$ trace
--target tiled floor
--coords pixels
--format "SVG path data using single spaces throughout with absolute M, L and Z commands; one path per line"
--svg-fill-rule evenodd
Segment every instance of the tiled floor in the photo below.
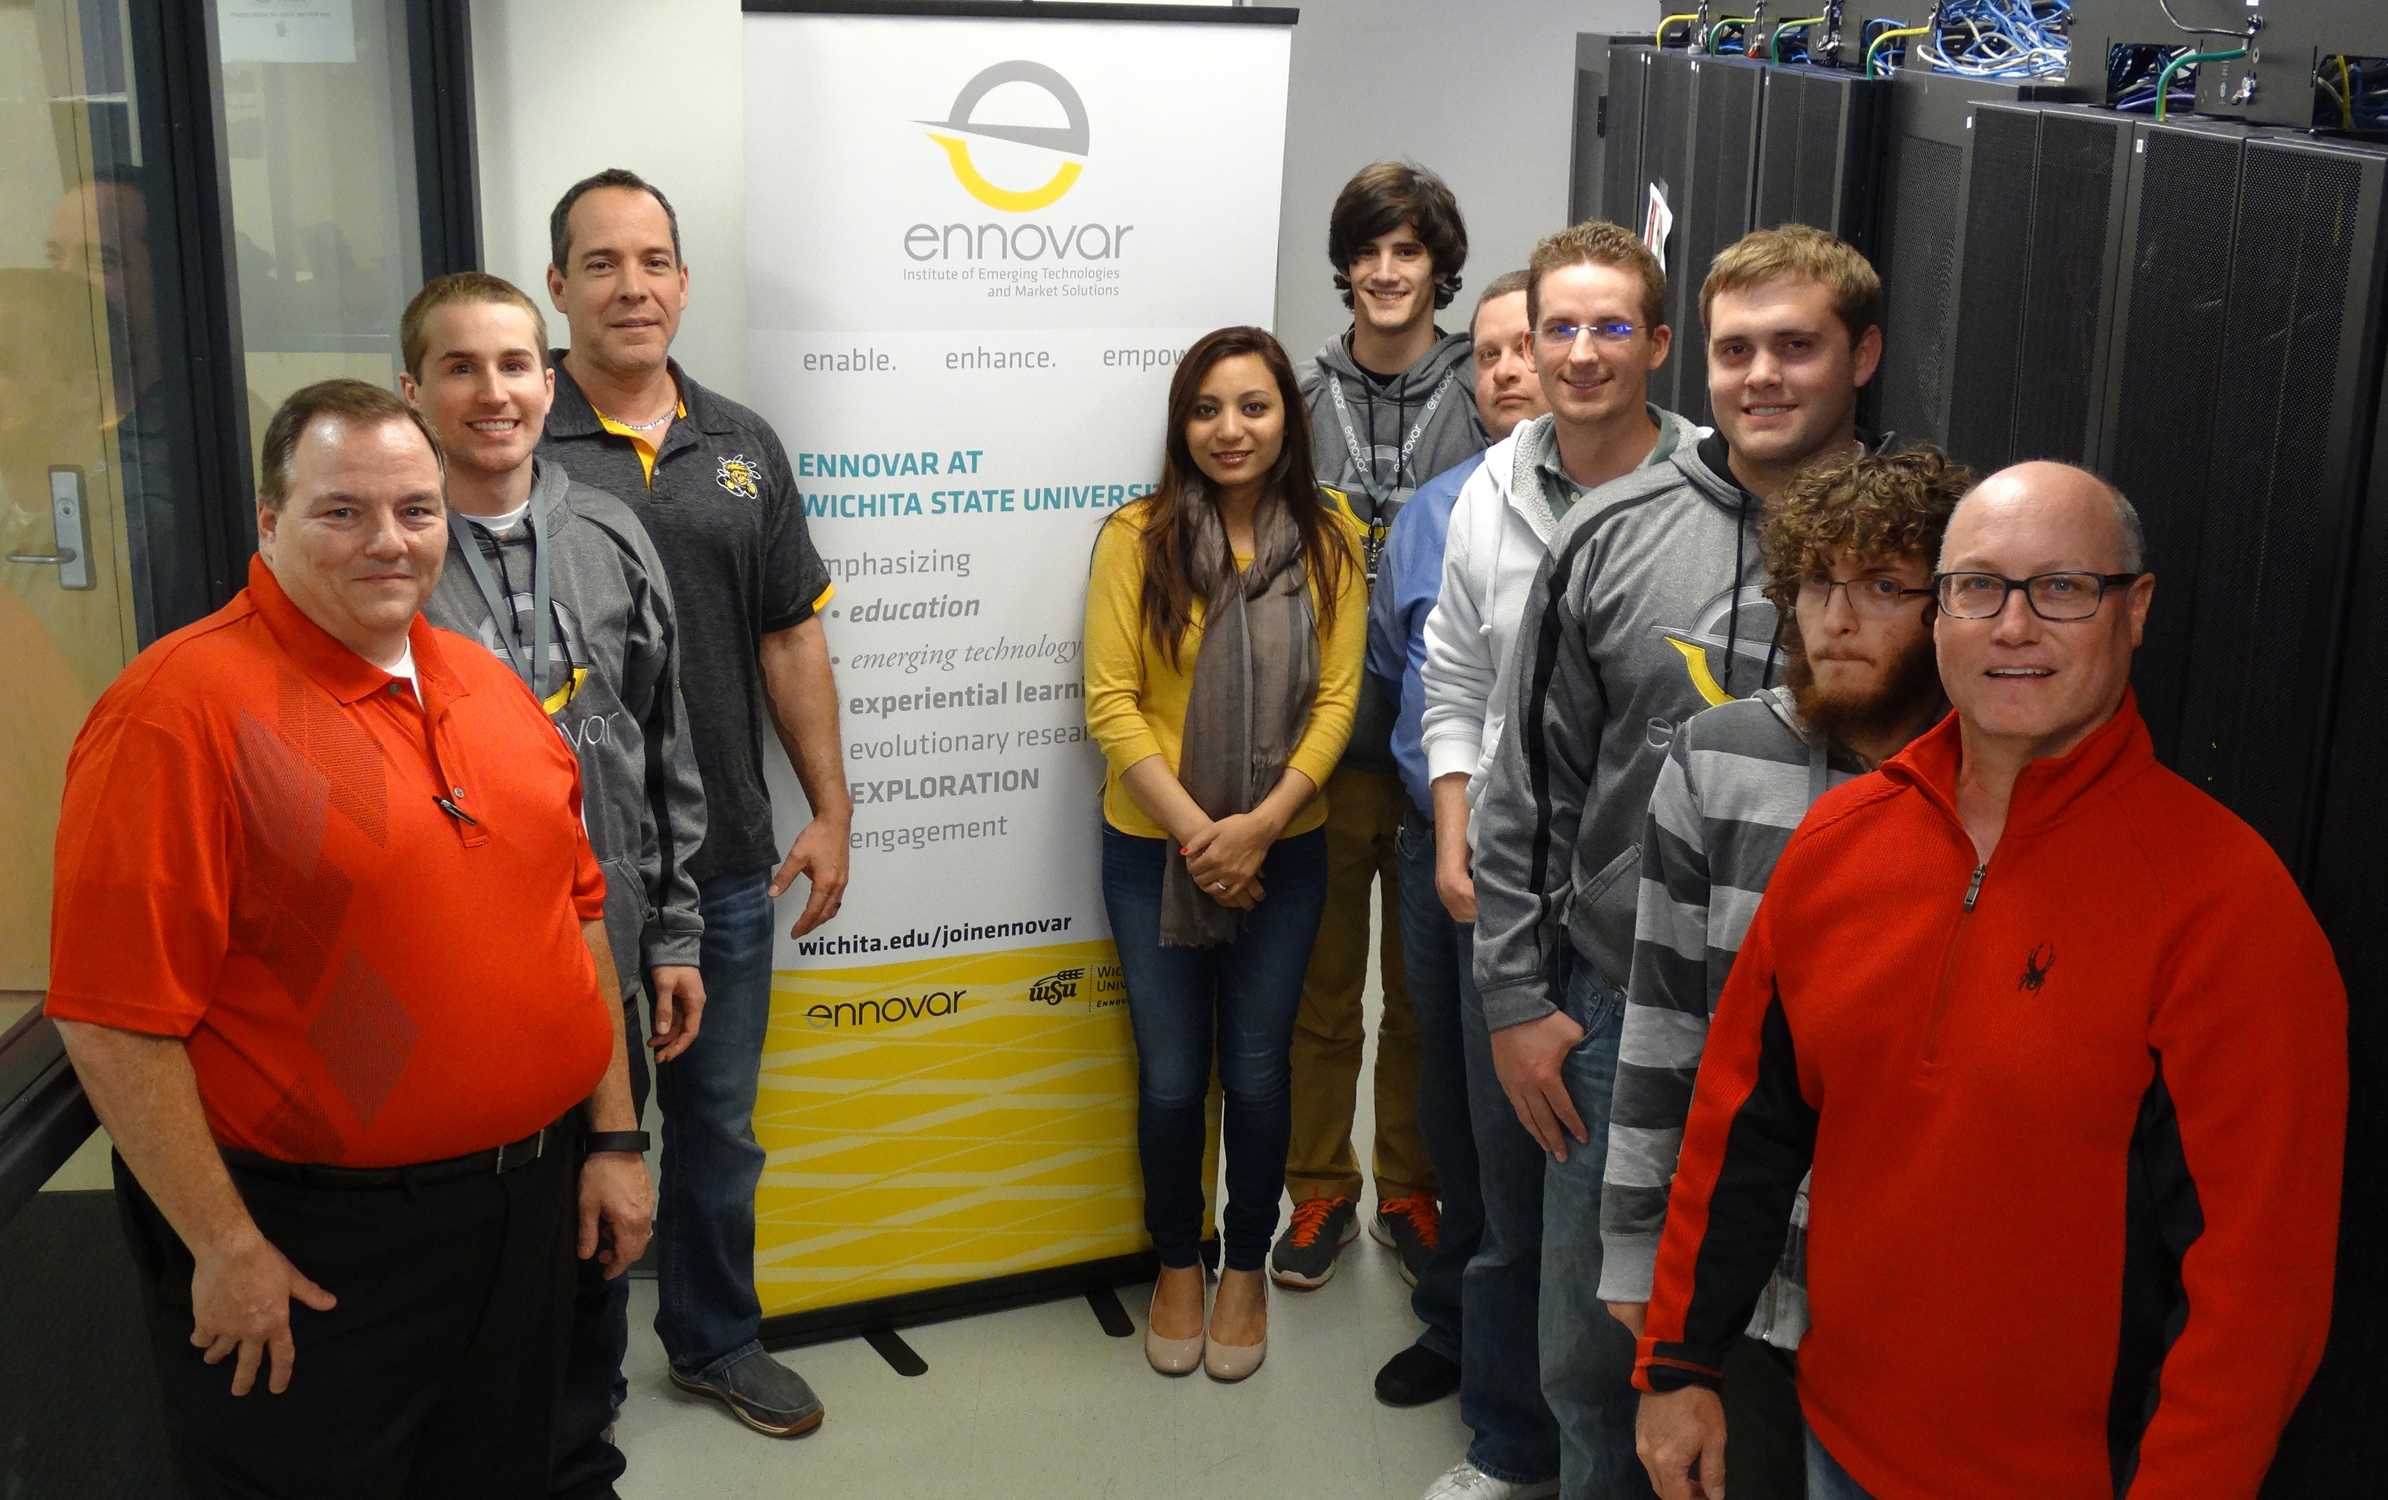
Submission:
M 929 1365 L 926 1375 L 902 1378 L 860 1339 L 788 1352 L 784 1357 L 812 1383 L 828 1410 L 822 1428 L 796 1441 L 770 1440 L 739 1427 L 720 1407 L 670 1388 L 652 1326 L 654 1283 L 633 1286 L 630 1395 L 617 1432 L 632 1466 L 619 1488 L 626 1500 L 768 1497 L 956 1497 L 960 1500 L 1168 1500 L 1172 1497 L 1301 1497 L 1305 1500 L 1412 1500 L 1462 1455 L 1467 1439 L 1455 1398 L 1407 1411 L 1378 1404 L 1370 1386 L 1377 1367 L 1414 1339 L 1418 1326 L 1389 1252 L 1363 1233 L 1324 1289 L 1274 1296 L 1268 1362 L 1241 1385 L 1217 1385 L 1201 1375 L 1165 1380 L 1143 1362 L 1141 1338 L 1149 1286 L 1120 1289 L 1139 1336 L 1107 1338 L 1083 1298 L 904 1330 L 903 1336 Z M 1370 1090 L 1361 1087 L 1358 1139 L 1365 1159 Z

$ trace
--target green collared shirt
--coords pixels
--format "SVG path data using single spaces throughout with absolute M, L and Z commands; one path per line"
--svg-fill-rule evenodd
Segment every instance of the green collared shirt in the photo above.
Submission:
M 1561 460 L 1554 421 L 1543 424 L 1538 442 L 1535 463 L 1554 520 L 1563 518 L 1569 508 L 1586 492 L 1568 473 Z M 1648 468 L 1668 459 L 1678 446 L 1678 429 L 1665 413 L 1651 404 L 1646 410 L 1658 429 L 1658 437 L 1651 451 L 1636 468 Z

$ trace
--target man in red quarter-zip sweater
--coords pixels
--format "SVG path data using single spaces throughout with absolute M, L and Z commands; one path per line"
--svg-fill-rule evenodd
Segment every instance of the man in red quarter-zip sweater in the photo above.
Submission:
M 1825 795 L 1789 842 L 1715 1015 L 1671 1196 L 1638 1368 L 1641 1455 L 1668 1500 L 1724 1492 L 1720 1366 L 1776 1264 L 1800 1178 L 1812 1168 L 1808 1274 L 1813 1326 L 1800 1352 L 1811 1500 L 2058 1500 L 2252 1497 L 2321 1354 L 2329 1320 L 2347 1087 L 2345 992 L 2326 940 L 2280 861 L 2246 824 L 2156 762 L 2127 679 L 2152 596 L 2136 513 L 2110 485 L 2075 468 L 2036 462 L 1992 476 L 1954 513 L 1936 576 L 1936 650 L 1953 714 L 1884 766 Z

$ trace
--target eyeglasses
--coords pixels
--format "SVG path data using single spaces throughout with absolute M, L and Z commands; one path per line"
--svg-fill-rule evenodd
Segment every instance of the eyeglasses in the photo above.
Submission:
M 1795 611 L 1819 617 L 1828 610 L 1831 592 L 1835 589 L 1844 590 L 1852 612 L 1863 618 L 1880 620 L 1892 617 L 1908 596 L 1922 597 L 1934 593 L 1931 588 L 1906 588 L 1893 578 L 1875 577 L 1843 581 L 1812 573 L 1802 578 L 1795 599 Z
M 1956 619 L 1988 619 L 2003 613 L 2009 594 L 2022 589 L 2033 612 L 2048 621 L 2080 621 L 2098 614 L 2106 588 L 2131 584 L 2145 573 L 2129 572 L 2102 575 L 2084 572 L 2052 572 L 2018 580 L 1984 572 L 1953 572 L 1934 575 L 1933 584 L 1940 610 Z
M 1630 341 L 1638 330 L 1637 325 L 1629 321 L 1617 320 L 1605 320 L 1580 324 L 1558 321 L 1547 322 L 1536 330 L 1541 344 L 1554 349 L 1573 347 L 1581 336 L 1588 333 L 1596 342 L 1616 344 Z

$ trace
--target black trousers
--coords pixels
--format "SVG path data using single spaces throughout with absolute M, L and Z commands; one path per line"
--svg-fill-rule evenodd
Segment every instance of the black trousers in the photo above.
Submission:
M 318 1186 L 234 1165 L 233 1179 L 261 1231 L 297 1268 L 340 1300 L 329 1313 L 290 1303 L 296 1359 L 287 1391 L 268 1392 L 264 1365 L 249 1395 L 231 1396 L 232 1362 L 209 1366 L 190 1342 L 192 1257 L 121 1159 L 113 1163 L 120 1213 L 143 1294 L 170 1442 L 191 1495 L 215 1500 L 541 1500 L 549 1491 L 551 1449 L 564 1373 L 573 1287 L 579 1150 L 569 1141 L 525 1166 L 411 1189 Z
M 1805 1427 L 1796 1389 L 1797 1354 L 1743 1334 L 1726 1357 L 1723 1397 L 1727 1424 L 1726 1471 L 1730 1490 L 1741 1500 L 1804 1500 L 1806 1493 Z
M 628 1463 L 611 1436 L 626 1386 L 622 1371 L 628 1344 L 629 1274 L 606 1280 L 602 1261 L 594 1257 L 578 1264 L 575 1276 L 567 1368 L 555 1441 L 555 1458 L 550 1493 L 554 1500 L 619 1500 L 614 1484 L 626 1471 Z M 649 1055 L 643 1041 L 650 1033 L 641 1020 L 642 986 L 634 986 L 623 1002 L 634 1117 L 643 1119 L 650 1086 Z

